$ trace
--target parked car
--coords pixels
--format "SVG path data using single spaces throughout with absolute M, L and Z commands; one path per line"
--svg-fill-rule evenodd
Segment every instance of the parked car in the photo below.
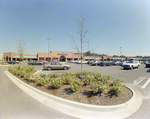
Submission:
M 144 64 L 148 63 L 150 61 L 144 61 Z
M 75 61 L 74 60 L 70 60 L 69 63 L 75 63 Z
M 100 65 L 100 61 L 94 61 L 90 64 L 93 65 Z
M 11 64 L 15 64 L 15 61 L 9 61 L 6 63 Z
M 123 66 L 124 63 L 126 63 L 126 61 L 119 61 L 119 65 L 118 63 L 119 66 Z
M 39 61 L 32 60 L 28 61 L 28 65 L 43 65 L 43 62 Z
M 68 69 L 72 67 L 70 65 L 62 64 L 61 63 L 56 61 L 53 61 L 47 64 L 44 64 L 43 69 L 51 70 L 52 69 L 61 69 L 68 70 L 70 70 Z
M 129 69 L 138 68 L 139 67 L 139 63 L 138 59 L 129 59 L 127 62 L 122 65 L 124 68 L 125 69 Z
M 92 61 L 88 61 L 88 64 L 92 64 L 93 61 L 94 63 L 94 60 L 90 60 Z
M 115 65 L 119 65 L 119 61 L 112 61 L 112 64 Z
M 112 66 L 112 64 L 113 66 L 112 61 L 101 61 L 100 64 L 100 66 Z
M 48 62 L 44 60 L 40 60 L 39 62 L 42 62 L 44 64 L 48 63 Z
M 150 61 L 145 64 L 146 67 L 150 67 Z
M 84 64 L 87 64 L 89 62 L 85 60 L 82 60 L 83 65 Z M 81 60 L 80 60 L 76 63 L 81 64 Z
M 78 63 L 80 61 L 78 60 L 74 60 L 73 63 Z

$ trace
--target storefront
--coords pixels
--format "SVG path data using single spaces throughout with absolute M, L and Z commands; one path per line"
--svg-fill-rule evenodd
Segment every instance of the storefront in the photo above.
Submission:
M 9 53 L 4 53 L 3 56 L 4 61 L 12 61 L 12 60 L 16 61 L 20 61 L 20 57 L 19 54 L 12 52 L 7 52 Z M 30 59 L 34 60 L 37 60 L 37 55 L 35 54 L 23 54 L 22 57 L 23 60 L 32 60 Z
M 72 52 L 56 51 L 50 51 L 50 53 L 45 53 L 29 54 L 23 54 L 22 58 L 24 59 L 22 60 L 35 60 L 42 61 L 40 60 L 48 61 L 52 61 L 54 60 L 62 62 L 67 62 L 69 60 L 79 60 L 81 59 L 81 55 L 79 54 L 75 54 Z M 121 57 L 105 56 L 83 56 L 83 59 L 86 60 L 94 60 L 105 61 L 122 60 L 126 60 L 126 57 Z M 20 58 L 19 54 L 12 52 L 7 52 L 9 53 L 4 53 L 3 56 L 4 60 L 7 61 L 13 61 L 11 60 L 17 61 L 15 60 L 20 60 Z
M 55 60 L 63 62 L 67 62 L 69 60 L 80 60 L 81 58 L 82 57 L 78 54 L 75 54 L 72 52 L 56 51 L 52 51 L 48 54 L 49 53 L 39 53 L 37 54 L 38 58 L 37 60 L 42 60 L 51 61 Z
M 69 60 L 80 60 L 81 58 L 82 57 L 78 54 L 75 54 L 72 52 L 56 51 L 52 51 L 49 53 L 37 53 L 37 55 L 35 54 L 23 54 L 22 57 L 23 60 L 36 60 L 41 61 L 39 60 L 51 61 L 55 60 L 63 62 L 67 62 Z M 9 53 L 5 53 L 4 52 L 3 57 L 5 61 L 10 61 L 14 60 L 15 61 L 20 60 L 20 58 L 19 54 L 12 52 L 7 52 Z

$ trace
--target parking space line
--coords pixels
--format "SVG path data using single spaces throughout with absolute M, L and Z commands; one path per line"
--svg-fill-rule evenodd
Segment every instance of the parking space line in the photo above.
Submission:
M 145 88 L 149 83 L 150 81 L 150 77 L 147 81 L 141 88 Z
M 137 85 L 145 79 L 145 77 L 140 77 L 140 78 L 134 81 L 133 82 L 134 85 Z
M 40 70 L 38 70 L 33 74 L 37 74 Z

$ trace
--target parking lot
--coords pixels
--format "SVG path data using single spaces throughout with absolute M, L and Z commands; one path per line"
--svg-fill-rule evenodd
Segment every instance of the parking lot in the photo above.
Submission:
M 149 73 L 150 69 L 149 68 L 145 68 L 145 65 L 143 64 L 140 65 L 139 68 L 131 69 L 133 70 L 127 69 L 123 69 L 123 67 L 119 66 L 91 66 L 87 64 L 83 64 L 83 71 L 88 71 L 101 72 L 103 76 L 104 75 L 111 74 L 114 79 L 118 77 L 119 78 L 123 78 L 125 83 L 133 84 L 137 81 L 136 86 L 137 84 L 141 86 L 145 84 L 150 77 L 150 71 Z M 43 70 L 43 65 L 33 65 L 37 71 L 37 75 L 41 74 L 42 73 L 48 74 L 49 73 L 62 73 L 67 71 L 68 72 L 72 72 L 81 71 L 81 64 L 67 63 L 65 63 L 71 66 L 72 67 L 68 70 L 53 70 L 47 71 L 49 70 Z M 16 66 L 14 65 L 18 66 L 20 65 L 23 66 L 27 66 L 29 65 L 25 62 L 24 62 L 20 64 L 11 64 L 11 66 Z M 148 84 L 147 86 L 149 86 Z
M 103 76 L 104 75 L 110 74 L 115 79 L 116 77 L 125 79 L 124 82 L 126 84 L 131 85 L 138 89 L 141 93 L 143 96 L 143 102 L 139 110 L 135 113 L 129 117 L 128 117 L 129 119 L 134 118 L 141 118 L 141 115 L 145 114 L 144 118 L 146 119 L 149 118 L 150 100 L 150 90 L 149 92 L 150 86 L 150 68 L 146 68 L 144 64 L 142 64 L 137 68 L 130 70 L 129 68 L 128 70 L 123 68 L 124 67 L 118 66 L 91 66 L 87 64 L 83 64 L 83 71 L 88 71 L 101 72 Z M 44 66 L 40 65 L 32 65 L 36 68 L 33 69 L 37 70 L 37 74 L 46 73 L 46 74 L 51 73 L 62 73 L 67 71 L 68 72 L 74 72 L 79 71 L 81 70 L 81 66 L 80 64 L 66 63 L 72 66 L 71 67 L 69 70 L 53 70 L 47 71 L 49 70 L 43 70 L 42 67 Z M 29 65 L 25 62 L 20 63 L 22 64 L 10 64 L 9 66 L 27 66 Z M 3 65 L 3 69 L 6 70 L 8 69 L 8 66 L 4 66 Z

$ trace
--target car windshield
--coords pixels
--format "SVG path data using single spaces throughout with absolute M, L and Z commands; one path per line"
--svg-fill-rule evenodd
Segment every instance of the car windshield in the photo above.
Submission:
M 133 61 L 129 61 L 126 63 L 133 63 Z

